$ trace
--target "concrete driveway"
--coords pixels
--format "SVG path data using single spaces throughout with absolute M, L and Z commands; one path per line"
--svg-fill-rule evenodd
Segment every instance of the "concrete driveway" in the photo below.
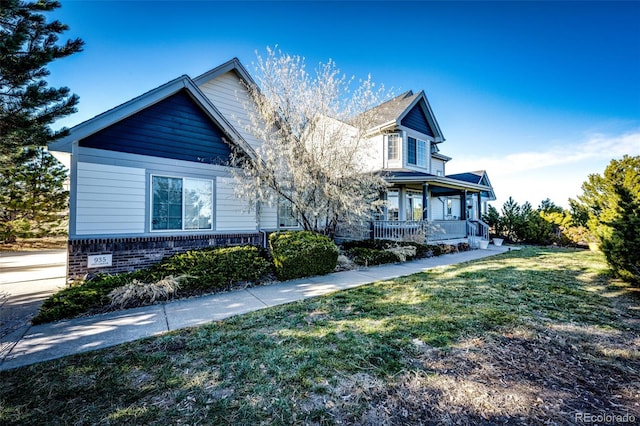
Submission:
M 15 342 L 14 334 L 24 334 L 28 328 L 32 317 L 36 315 L 44 299 L 65 286 L 66 280 L 66 265 L 67 255 L 66 250 L 49 250 L 45 251 L 19 252 L 0 252 L 0 359 L 9 349 L 9 342 Z

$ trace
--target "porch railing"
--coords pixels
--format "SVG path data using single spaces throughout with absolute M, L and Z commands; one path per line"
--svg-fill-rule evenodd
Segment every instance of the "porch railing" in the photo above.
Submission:
M 374 239 L 403 240 L 412 240 L 416 241 L 421 240 L 426 241 L 428 234 L 428 222 L 420 220 L 410 221 L 390 221 L 372 221 L 372 233 Z
M 448 220 L 426 221 L 422 220 L 404 221 L 396 221 L 379 220 L 370 222 L 368 226 L 364 223 L 359 226 L 353 226 L 348 229 L 338 229 L 337 238 L 344 240 L 373 238 L 374 239 L 424 241 L 422 242 L 458 239 L 469 237 L 476 237 L 480 239 L 489 240 L 489 228 L 487 224 L 478 220 Z
M 474 219 L 472 220 L 468 220 L 467 223 L 468 228 L 467 229 L 468 235 L 471 236 L 479 237 L 484 240 L 489 240 L 489 225 L 481 220 Z
M 466 221 L 462 220 L 444 220 L 440 221 L 432 221 L 432 230 L 429 240 L 438 240 L 455 239 L 464 238 L 467 236 Z
M 372 224 L 372 235 L 374 239 L 404 240 L 423 241 L 432 241 L 464 238 L 467 236 L 466 221 L 428 221 L 419 220 L 415 221 L 374 221 Z

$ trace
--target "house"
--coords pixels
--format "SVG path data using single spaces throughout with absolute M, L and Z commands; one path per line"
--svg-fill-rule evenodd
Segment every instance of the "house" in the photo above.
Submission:
M 390 186 L 384 195 L 386 203 L 384 208 L 373 222 L 373 232 L 375 238 L 393 238 L 398 235 L 405 236 L 408 230 L 420 228 L 419 223 L 428 223 L 432 226 L 429 234 L 430 240 L 465 238 L 471 236 L 477 236 L 488 240 L 488 227 L 481 219 L 487 208 L 487 202 L 496 199 L 492 186 L 485 171 L 446 175 L 446 164 L 451 158 L 441 153 L 439 147 L 445 139 L 424 92 L 408 91 L 364 113 L 373 116 L 373 123 L 368 136 L 380 152 L 372 169 L 382 172 Z
M 92 272 L 121 272 L 147 266 L 177 252 L 202 247 L 239 244 L 265 244 L 267 232 L 298 227 L 293 212 L 286 206 L 254 205 L 235 196 L 235 183 L 229 165 L 232 151 L 253 157 L 261 142 L 245 129 L 249 119 L 250 96 L 247 87 L 256 84 L 238 59 L 233 59 L 195 78 L 184 75 L 72 128 L 67 136 L 49 145 L 49 150 L 69 167 L 71 184 L 68 253 L 68 276 L 73 279 Z M 391 186 L 386 195 L 387 205 L 375 222 L 382 229 L 391 222 L 398 226 L 424 220 L 446 224 L 445 237 L 468 236 L 480 217 L 481 208 L 494 196 L 486 173 L 445 176 L 445 164 L 450 158 L 439 153 L 438 146 L 444 139 L 424 93 L 407 92 L 375 108 L 377 123 L 370 131 L 370 142 L 378 149 L 377 162 L 371 168 L 382 170 Z

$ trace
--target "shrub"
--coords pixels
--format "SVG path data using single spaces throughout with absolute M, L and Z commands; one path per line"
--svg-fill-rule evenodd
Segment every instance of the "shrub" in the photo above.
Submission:
M 336 268 L 339 249 L 331 239 L 323 235 L 307 231 L 290 231 L 270 234 L 269 239 L 276 274 L 279 280 L 283 280 L 330 273 Z
M 405 245 L 401 246 L 399 245 L 385 249 L 385 251 L 389 252 L 395 255 L 400 262 L 404 262 L 410 258 L 415 258 L 416 252 L 416 247 L 412 245 Z
M 209 248 L 201 250 L 194 250 L 172 256 L 150 267 L 132 272 L 113 275 L 99 274 L 88 280 L 76 283 L 56 293 L 45 300 L 37 316 L 33 318 L 32 323 L 38 324 L 76 316 L 94 310 L 103 309 L 111 303 L 109 292 L 137 281 L 155 283 L 169 276 L 189 275 L 181 284 L 181 290 L 187 292 L 207 292 L 227 289 L 234 283 L 260 280 L 273 270 L 265 250 L 252 246 L 239 246 L 223 248 Z
M 99 275 L 90 280 L 75 282 L 69 287 L 62 289 L 45 300 L 42 305 L 37 315 L 31 320 L 34 325 L 66 318 L 71 318 L 106 305 L 110 303 L 108 293 L 118 287 L 122 286 L 136 278 L 131 277 L 136 273 L 128 273 L 116 275 Z
M 353 259 L 355 263 L 362 266 L 367 265 L 375 265 L 394 262 L 432 257 L 447 254 L 471 250 L 470 244 L 462 242 L 455 245 L 445 244 L 432 245 L 409 242 L 386 240 L 372 240 L 362 240 L 343 242 L 342 247 L 348 256 Z M 381 253 L 376 252 L 384 252 L 394 254 L 394 257 Z
M 389 263 L 393 263 L 398 262 L 398 257 L 393 253 L 389 251 L 364 247 L 353 247 L 346 250 L 348 255 L 357 265 L 364 266 L 371 266 Z
M 468 243 L 464 242 L 460 242 L 457 246 L 459 252 L 470 251 L 471 249 L 470 245 Z
M 266 252 L 260 248 L 253 246 L 238 246 L 223 248 L 210 248 L 198 250 L 193 250 L 178 254 L 166 259 L 162 262 L 149 268 L 146 281 L 155 281 L 170 275 L 190 275 L 181 286 L 182 290 L 214 291 L 228 289 L 233 283 L 258 281 L 271 271 L 271 264 L 266 258 Z
M 369 239 L 365 240 L 348 241 L 343 243 L 342 244 L 343 249 L 348 250 L 355 247 L 362 248 L 366 248 L 380 250 L 387 250 L 392 249 L 395 247 L 412 247 L 415 249 L 415 253 L 406 257 L 406 260 L 410 260 L 429 257 L 433 256 L 433 246 L 427 245 L 420 243 L 406 241 L 376 240 Z
M 441 254 L 449 254 L 456 253 L 459 251 L 457 245 L 444 244 L 440 244 L 439 246 L 441 250 Z

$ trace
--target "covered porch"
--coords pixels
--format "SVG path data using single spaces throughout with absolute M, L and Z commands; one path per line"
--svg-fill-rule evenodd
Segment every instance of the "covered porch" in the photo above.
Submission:
M 487 202 L 491 200 L 493 192 L 491 186 L 459 180 L 449 177 L 432 175 L 427 173 L 404 170 L 387 171 L 386 179 L 390 184 L 388 189 L 382 196 L 383 206 L 371 224 L 371 237 L 378 239 L 408 239 L 417 240 L 424 236 L 425 241 L 438 241 L 477 237 L 488 240 L 488 227 L 481 219 L 487 208 Z

